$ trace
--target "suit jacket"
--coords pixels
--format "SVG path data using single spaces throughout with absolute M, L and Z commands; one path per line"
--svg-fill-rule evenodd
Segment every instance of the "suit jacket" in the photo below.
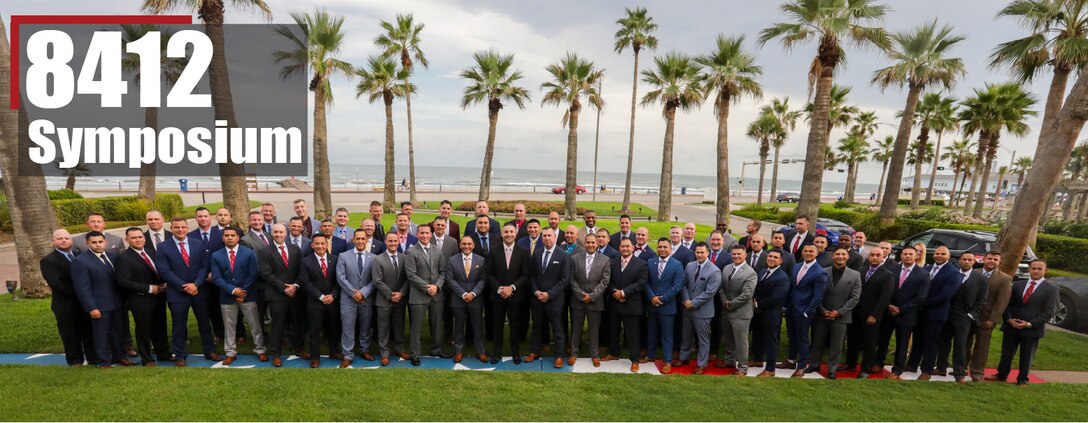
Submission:
M 753 306 L 751 301 L 757 284 L 757 272 L 746 263 L 739 266 L 730 263 L 721 270 L 720 294 L 723 308 L 724 317 L 731 319 L 749 319 L 753 317 Z M 726 306 L 727 300 L 731 305 Z
M 798 262 L 794 255 L 789 253 L 783 248 L 773 248 L 767 251 L 779 251 L 781 258 L 781 262 L 780 266 L 783 271 L 788 275 L 792 270 L 797 263 Z
M 484 304 L 483 292 L 486 286 L 487 266 L 486 260 L 480 255 L 473 253 L 469 275 L 465 277 L 463 255 L 459 254 L 449 258 L 446 267 L 446 276 L 451 297 L 449 305 L 453 308 L 459 308 L 482 309 Z M 470 292 L 475 296 L 472 302 L 466 303 L 462 296 Z
M 120 237 L 111 233 L 103 232 L 106 240 L 106 247 L 105 251 L 115 254 L 119 252 L 126 247 L 124 240 Z M 78 236 L 73 236 L 73 241 L 72 252 L 77 256 L 84 252 L 89 250 L 86 241 L 86 233 Z
M 447 234 L 456 240 L 460 239 L 462 233 L 460 230 L 459 224 L 451 219 L 449 219 L 447 226 Z
M 441 240 L 442 245 L 441 249 L 441 253 L 444 258 L 448 258 L 459 253 L 458 239 L 454 238 L 449 235 L 444 235 Z M 433 237 L 431 243 L 437 246 L 439 242 L 438 237 Z
M 1004 320 L 1002 316 L 1009 302 L 1011 295 L 1012 277 L 1004 273 L 999 270 L 995 269 L 987 280 L 987 297 L 980 311 L 980 321 L 991 321 L 996 324 Z M 982 269 L 977 270 L 981 273 Z
M 656 257 L 647 262 L 648 272 L 647 284 L 644 290 L 645 306 L 649 312 L 664 315 L 677 315 L 676 298 L 684 288 L 684 268 L 676 258 L 668 258 L 663 272 L 659 273 L 658 269 L 661 258 Z M 662 305 L 658 307 L 649 304 L 653 297 L 661 296 Z
M 388 250 L 379 255 L 371 268 L 371 278 L 378 293 L 375 300 L 375 306 L 390 307 L 394 306 L 391 297 L 393 292 L 400 292 L 402 296 L 401 301 L 395 305 L 402 306 L 407 305 L 410 286 L 407 279 L 403 254 L 397 254 L 397 265 L 395 268 Z
M 409 248 L 419 242 L 416 237 L 413 233 L 409 232 L 407 235 L 405 242 L 398 245 L 398 252 L 403 254 L 406 253 Z M 384 242 L 384 238 L 382 238 L 383 244 Z
M 230 269 L 229 253 L 226 248 L 219 250 L 212 254 L 210 269 L 214 283 L 219 289 L 219 299 L 221 305 L 234 304 L 235 300 L 232 293 L 235 288 L 241 288 L 247 292 L 243 302 L 250 302 L 255 301 L 257 292 L 253 290 L 259 275 L 259 266 L 256 254 L 249 248 L 239 245 L 237 249 L 234 270 Z
M 332 295 L 335 300 L 340 298 L 341 290 L 337 280 L 336 271 L 338 257 L 327 252 L 326 255 L 326 271 L 323 276 L 320 266 L 319 257 L 315 254 L 302 259 L 299 272 L 299 282 L 303 289 L 310 305 L 323 305 L 319 298 L 324 295 Z
M 1020 336 L 1040 338 L 1044 336 L 1046 323 L 1052 319 L 1057 311 L 1059 300 L 1059 288 L 1044 279 L 1037 283 L 1034 290 L 1025 303 L 1023 296 L 1030 280 L 1025 280 L 1014 283 L 1011 289 L 1011 296 L 1007 307 L 1003 315 L 1002 331 L 1008 333 L 1018 331 Z M 1021 319 L 1029 322 L 1032 327 L 1024 329 L 1015 329 L 1006 322 L 1011 319 Z
M 838 281 L 834 282 L 833 267 L 823 268 L 828 276 L 828 285 L 821 305 L 818 309 L 819 312 L 830 311 L 838 311 L 841 315 L 832 321 L 835 323 L 844 324 L 852 323 L 852 309 L 858 304 L 863 284 L 861 275 L 855 270 L 846 265 Z M 822 316 L 817 316 L 817 319 L 822 319 Z
M 863 271 L 860 269 L 868 267 L 867 259 L 852 249 L 848 250 L 849 257 L 847 261 L 846 266 L 859 272 Z
M 499 222 L 493 218 L 489 218 L 489 233 L 493 235 L 497 238 L 501 238 L 501 226 Z M 463 233 L 464 235 L 476 233 L 476 222 L 474 218 L 466 223 L 466 227 Z M 451 219 L 451 224 L 453 223 Z
M 189 252 L 189 263 L 186 265 L 175 239 L 168 240 L 162 243 L 156 253 L 156 259 L 155 263 L 161 280 L 167 283 L 166 299 L 170 303 L 189 303 L 197 298 L 184 292 L 183 288 L 185 284 L 192 283 L 196 285 L 199 292 L 214 294 L 218 290 L 206 280 L 210 270 L 210 260 L 211 254 L 198 237 L 188 236 L 185 245 Z
M 927 298 L 930 282 L 929 274 L 922 267 L 915 264 L 912 270 L 902 285 L 899 287 L 899 280 L 902 270 L 902 266 L 896 266 L 892 274 L 895 287 L 890 304 L 899 307 L 900 313 L 894 317 L 897 325 L 912 326 L 917 323 L 918 311 Z
M 443 303 L 446 289 L 445 270 L 447 259 L 435 245 L 431 243 L 426 254 L 423 251 L 422 244 L 417 243 L 410 247 L 405 259 L 406 274 L 410 285 L 409 304 L 428 304 L 432 302 Z M 427 287 L 431 284 L 437 285 L 438 290 L 435 296 L 428 296 Z
M 693 308 L 685 313 L 691 313 L 695 318 L 708 319 L 713 318 L 715 297 L 723 282 L 721 270 L 707 260 L 699 270 L 699 264 L 696 260 L 687 265 L 685 272 L 685 283 L 680 293 L 680 302 L 691 301 Z M 698 268 L 698 276 L 695 274 Z
M 585 251 L 571 257 L 572 269 L 572 275 L 570 285 L 571 295 L 571 309 L 594 311 L 604 311 L 605 303 L 603 296 L 607 291 L 611 271 L 610 258 L 600 253 L 595 254 L 587 275 L 586 260 L 588 255 Z M 583 297 L 587 292 L 590 296 L 591 302 L 587 304 L 582 301 Z
M 647 265 L 645 261 L 632 255 L 625 269 L 622 265 L 622 257 L 613 258 L 610 262 L 611 269 L 610 274 L 609 289 L 607 290 L 606 307 L 610 312 L 628 316 L 643 314 L 643 298 L 642 294 L 648 279 Z M 625 302 L 620 302 L 611 295 L 616 290 L 623 291 Z
M 534 241 L 528 236 L 522 238 L 516 239 L 516 245 L 524 249 L 528 252 L 535 253 L 535 250 L 542 247 L 542 240 L 539 234 L 535 242 L 535 247 L 531 248 L 531 245 Z
M 953 316 L 965 316 L 974 322 L 980 322 L 981 310 L 986 300 L 987 294 L 987 283 L 986 279 L 982 273 L 978 271 L 971 271 L 968 277 L 960 284 L 959 288 L 951 299 L 950 318 Z
M 758 312 L 765 312 L 779 314 L 782 307 L 785 306 L 789 296 L 790 284 L 790 277 L 787 273 L 785 267 L 780 266 L 774 269 L 764 269 L 758 272 L 756 287 L 753 294 L 753 304 Z
M 516 240 L 520 240 L 520 239 L 528 236 L 527 225 L 528 219 L 523 220 L 520 226 L 517 226 L 517 222 L 513 219 L 504 223 L 503 225 L 513 223 L 517 228 Z M 501 235 L 501 227 L 500 229 L 500 237 Z
M 549 293 L 549 300 L 545 305 L 554 308 L 561 308 L 564 304 L 563 298 L 569 284 L 572 270 L 572 264 L 569 256 L 555 245 L 547 263 L 543 263 L 545 248 L 539 248 L 530 259 L 531 265 L 530 289 L 532 298 L 536 297 L 532 294 L 538 291 Z
M 931 278 L 930 287 L 928 291 L 927 298 L 923 304 L 923 318 L 935 321 L 947 321 L 950 308 L 950 301 L 959 288 L 963 278 L 953 262 L 949 261 L 942 266 L 935 276 Z M 928 273 L 936 264 L 931 264 L 926 267 Z
M 512 250 L 510 263 L 507 267 L 505 255 L 505 245 L 492 249 L 491 254 L 485 258 L 487 265 L 487 290 L 490 301 L 494 302 L 507 301 L 511 303 L 522 303 L 528 299 L 530 290 L 529 281 L 531 270 L 529 251 L 521 247 L 516 242 Z M 514 285 L 514 291 L 510 299 L 504 300 L 497 293 L 500 287 Z
M 719 251 L 718 250 L 716 258 L 714 255 L 714 251 L 712 250 L 709 251 L 708 258 L 719 270 L 724 269 L 725 266 L 732 264 L 731 252 L 723 249 Z
M 376 288 L 372 281 L 371 274 L 371 269 L 377 257 L 368 251 L 364 251 L 362 267 L 358 266 L 357 250 L 353 249 L 340 254 L 337 259 L 336 277 L 342 293 L 349 297 L 354 296 L 354 291 L 360 291 L 364 299 L 363 306 L 370 306 L 374 305 L 373 295 Z
M 636 248 L 634 252 L 634 255 L 646 262 L 656 257 L 657 257 L 656 251 L 648 245 L 647 245 L 640 249 Z
M 635 232 L 630 230 L 626 236 L 619 232 L 618 231 L 610 236 L 610 240 L 608 245 L 612 248 L 618 250 L 621 240 L 625 238 L 630 239 L 632 243 L 635 243 Z
M 816 260 L 819 265 L 826 268 L 833 266 L 833 261 L 831 253 L 828 251 L 826 251 L 818 254 Z
M 272 243 L 271 234 L 262 232 L 266 241 L 262 241 L 256 232 L 250 228 L 248 228 L 246 233 L 239 241 L 241 245 L 245 246 L 254 252 L 262 250 Z
M 673 258 L 680 262 L 681 266 L 685 266 L 689 263 L 695 259 L 693 251 L 681 245 L 675 248 L 674 249 L 672 257 Z
M 854 319 L 852 323 L 863 324 L 871 316 L 876 318 L 877 322 L 883 320 L 887 307 L 896 288 L 896 282 L 892 273 L 882 266 L 878 266 L 869 279 L 865 279 L 868 272 L 868 267 L 859 273 L 863 280 L 861 293 L 857 305 L 853 308 Z
M 818 306 L 822 304 L 822 300 L 827 288 L 829 276 L 824 268 L 813 262 L 802 278 L 798 280 L 799 272 L 805 263 L 797 263 L 791 273 L 791 282 L 788 308 L 790 312 L 797 316 L 806 315 L 810 318 L 814 317 Z
M 796 262 L 802 262 L 801 252 L 804 245 L 808 245 L 814 243 L 814 231 L 809 230 L 795 251 L 792 252 Z M 784 250 L 791 251 L 795 237 L 799 234 L 796 230 L 787 235 L 783 247 Z
M 52 310 L 57 311 L 67 310 L 81 306 L 72 281 L 71 263 L 66 256 L 54 248 L 51 252 L 40 260 L 40 270 L 52 292 L 51 303 Z
M 332 237 L 329 244 L 328 253 L 337 256 L 341 253 L 348 251 L 354 248 L 353 243 L 340 239 L 341 238 Z M 312 247 L 309 252 L 311 256 L 313 254 Z M 414 239 L 414 235 L 410 239 L 410 241 Z
M 373 234 L 372 238 L 379 241 L 379 243 L 383 243 L 385 238 L 386 232 L 380 220 L 375 220 L 375 230 Z M 455 223 L 450 219 L 450 225 Z
M 746 250 L 746 251 L 750 252 L 751 250 L 751 243 L 750 245 L 751 237 L 748 235 L 746 235 L 740 238 L 739 238 L 738 242 L 739 244 L 744 246 Z
M 757 257 L 755 252 L 749 252 L 746 258 L 746 262 L 756 271 L 762 270 L 767 267 L 767 261 L 768 251 L 765 249 L 759 252 Z
M 149 228 L 143 232 L 146 241 L 144 248 L 148 251 L 155 251 L 157 247 L 156 243 L 154 241 L 153 235 Z M 161 236 L 162 238 L 162 242 L 168 241 L 173 235 L 168 228 L 164 227 Z M 119 250 L 118 254 L 122 253 Z
M 602 247 L 598 249 L 598 253 L 604 255 L 610 259 L 615 258 L 621 256 L 618 250 L 606 245 L 606 246 Z
M 108 266 L 95 254 L 89 250 L 79 255 L 72 263 L 72 278 L 76 293 L 85 313 L 96 309 L 105 312 L 117 310 L 123 307 L 116 287 L 114 267 Z M 109 252 L 104 252 L 110 262 L 116 264 L 116 255 Z
M 285 242 L 288 259 L 287 264 L 284 264 L 280 250 L 273 241 L 269 246 L 257 251 L 259 272 L 259 279 L 264 287 L 263 296 L 266 301 L 289 301 L 293 299 L 284 293 L 287 285 L 299 284 L 299 272 L 303 256 L 301 251 L 297 246 Z M 296 297 L 302 293 L 296 292 Z
M 307 256 L 312 255 L 313 251 L 311 245 L 311 239 L 304 235 L 300 235 L 299 243 L 296 243 L 296 240 L 289 234 L 285 240 L 286 243 L 294 245 L 299 248 L 303 257 Z
M 131 248 L 127 248 L 118 255 L 115 263 L 116 281 L 118 289 L 130 300 L 138 300 L 142 297 L 155 297 L 149 292 L 152 285 L 158 285 L 162 283 L 156 270 L 149 266 L 140 254 Z M 155 259 L 155 251 L 145 248 L 144 252 L 153 263 Z M 167 240 L 163 242 L 171 242 Z
M 351 243 L 351 241 L 354 237 L 355 228 L 346 225 L 342 228 L 338 226 L 334 226 L 333 231 L 333 236 L 336 238 L 340 238 L 349 243 Z
M 569 256 L 581 253 L 585 253 L 585 248 L 579 243 L 569 244 L 565 241 L 558 244 L 557 248 L 563 251 Z
M 198 228 L 193 230 L 188 233 L 188 237 L 192 238 L 196 238 L 200 240 L 208 254 L 215 252 L 219 249 L 223 248 L 222 233 L 220 229 L 214 225 L 208 229 L 208 242 L 203 242 L 202 231 Z
M 494 249 L 502 243 L 501 237 L 489 232 L 486 237 L 488 250 L 485 252 L 481 237 L 479 233 L 474 231 L 469 233 L 469 235 L 472 239 L 474 243 L 473 253 L 481 256 L 482 257 L 489 255 L 490 250 Z

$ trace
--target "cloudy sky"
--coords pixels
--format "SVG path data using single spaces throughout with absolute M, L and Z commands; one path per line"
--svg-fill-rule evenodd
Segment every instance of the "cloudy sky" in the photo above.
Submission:
M 645 6 L 658 26 L 659 48 L 642 54 L 643 69 L 652 63 L 651 56 L 673 51 L 693 55 L 709 53 L 718 34 L 745 35 L 763 70 L 764 99 L 745 99 L 732 109 L 730 124 L 730 164 L 736 174 L 740 162 L 758 159 L 756 143 L 743 135 L 748 124 L 771 97 L 788 97 L 795 108 L 804 104 L 807 91 L 806 72 L 816 47 L 808 43 L 788 53 L 774 40 L 761 48 L 754 42 L 760 30 L 782 20 L 777 1 L 679 1 L 638 3 L 561 0 L 545 2 L 492 0 L 476 1 L 452 0 L 267 0 L 275 23 L 290 23 L 289 13 L 311 11 L 318 6 L 345 17 L 346 41 L 341 58 L 358 66 L 378 51 L 372 44 L 381 20 L 392 20 L 397 13 L 411 13 L 426 26 L 421 39 L 431 67 L 417 70 L 414 81 L 420 91 L 412 98 L 416 164 L 480 168 L 487 129 L 486 107 L 477 106 L 462 110 L 458 105 L 464 84 L 457 74 L 472 63 L 472 52 L 489 49 L 515 54 L 515 67 L 524 72 L 523 86 L 530 90 L 533 102 L 522 111 L 509 104 L 500 114 L 494 166 L 562 171 L 549 163 L 564 163 L 567 131 L 559 124 L 563 111 L 553 106 L 540 107 L 540 84 L 547 79 L 544 67 L 571 51 L 591 60 L 606 71 L 603 90 L 606 103 L 600 123 L 600 166 L 603 171 L 625 171 L 633 58 L 631 51 L 613 52 L 613 36 L 625 7 Z M 893 9 L 883 24 L 890 31 L 905 31 L 937 18 L 968 37 L 951 51 L 965 61 L 969 73 L 951 94 L 961 99 L 988 82 L 1007 81 L 1008 74 L 987 67 L 989 53 L 996 44 L 1024 34 L 1017 22 L 993 17 L 1007 2 L 998 0 L 887 0 Z M 381 164 L 384 143 L 384 113 L 381 105 L 354 98 L 356 80 L 340 78 L 332 80 L 336 101 L 328 116 L 331 160 L 335 163 Z M 836 83 L 854 88 L 848 100 L 863 110 L 877 111 L 881 123 L 898 124 L 895 114 L 905 104 L 905 89 L 891 88 L 883 92 L 869 84 L 873 71 L 889 64 L 880 52 L 847 46 L 847 61 L 836 77 Z M 677 116 L 675 173 L 713 176 L 716 123 L 711 105 Z M 139 0 L 5 0 L 0 12 L 6 22 L 12 14 L 139 14 Z M 636 125 L 635 172 L 658 173 L 664 125 L 659 106 L 639 107 Z M 1033 131 L 1022 140 L 1004 136 L 997 161 L 1007 164 L 1014 149 L 1017 156 L 1033 155 L 1041 118 L 1029 120 Z M 580 132 L 579 169 L 591 170 L 595 117 L 583 113 Z M 394 105 L 398 164 L 407 164 L 405 108 L 400 100 Z M 784 148 L 783 157 L 804 157 L 808 123 L 803 122 Z M 228 6 L 227 23 L 263 22 L 255 13 Z M 1039 100 L 1040 115 L 1049 76 L 1029 87 Z M 880 165 L 869 164 L 862 168 L 862 179 L 878 179 Z M 782 178 L 800 179 L 800 166 L 783 166 Z M 895 127 L 882 124 L 876 136 L 894 135 Z M 826 181 L 845 180 L 843 173 L 827 173 Z M 646 84 L 639 84 L 640 95 L 647 91 Z M 838 130 L 832 136 L 837 141 L 843 134 Z

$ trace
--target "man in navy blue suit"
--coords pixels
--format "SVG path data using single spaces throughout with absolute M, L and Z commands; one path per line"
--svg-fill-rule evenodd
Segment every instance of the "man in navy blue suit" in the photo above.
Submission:
M 647 261 L 657 256 L 653 248 L 649 244 L 649 230 L 645 227 L 639 227 L 635 232 L 634 255 L 644 261 Z
M 565 311 L 564 304 L 565 294 L 570 281 L 572 265 L 570 259 L 556 244 L 556 233 L 550 228 L 545 228 L 542 233 L 543 244 L 530 259 L 530 302 L 533 323 L 531 343 L 531 351 L 525 362 L 532 362 L 541 356 L 541 348 L 547 334 L 546 323 L 552 328 L 554 342 L 553 349 L 556 355 L 553 367 L 562 368 L 564 364 L 562 356 L 566 354 L 566 333 L 561 314 Z
M 327 253 L 333 255 L 334 257 L 339 256 L 339 254 L 349 250 L 352 248 L 348 241 L 339 237 L 333 235 L 336 227 L 333 220 L 326 218 L 321 221 L 319 227 L 319 233 L 325 234 L 329 241 L 327 243 Z
M 208 280 L 208 262 L 209 252 L 198 236 L 188 235 L 187 220 L 176 216 L 171 222 L 172 239 L 160 244 L 155 261 L 161 280 L 167 284 L 166 297 L 172 320 L 172 343 L 176 366 L 185 368 L 187 359 L 186 344 L 188 337 L 187 325 L 190 307 L 194 312 L 201 338 L 205 358 L 214 361 L 219 361 L 214 342 L 207 297 L 214 297 L 218 308 L 217 288 Z
M 756 287 L 753 294 L 754 315 L 753 323 L 757 328 L 753 337 L 753 343 L 759 342 L 766 357 L 764 369 L 757 377 L 774 377 L 775 373 L 781 326 L 781 309 L 788 300 L 790 285 L 790 278 L 785 269 L 781 267 L 783 252 L 779 250 L 772 250 L 767 253 L 767 268 L 759 272 Z
M 486 232 L 493 234 L 496 239 L 501 238 L 501 223 L 490 217 L 488 219 L 489 225 Z M 489 216 L 489 204 L 485 201 L 478 201 L 476 205 L 475 213 L 478 217 L 480 215 Z M 466 227 L 464 233 L 465 236 L 477 232 L 477 220 L 471 220 L 466 223 Z M 474 238 L 474 242 L 477 242 L 477 250 L 479 249 L 478 240 L 480 239 Z
M 73 285 L 84 311 L 89 313 L 96 352 L 100 368 L 109 368 L 113 364 L 127 366 L 134 365 L 127 359 L 122 346 L 122 331 L 128 331 L 122 324 L 120 314 L 125 312 L 116 288 L 114 264 L 117 255 L 106 252 L 106 239 L 102 232 L 92 231 L 86 235 L 88 250 L 77 257 L 72 263 L 72 275 Z
M 223 365 L 229 365 L 236 360 L 235 330 L 239 312 L 243 315 L 250 328 L 254 344 L 253 351 L 258 354 L 259 361 L 264 362 L 268 360 L 265 347 L 261 316 L 258 312 L 256 301 L 257 292 L 252 290 L 259 273 L 258 261 L 254 251 L 239 244 L 241 230 L 235 227 L 229 227 L 222 231 L 224 248 L 212 254 L 210 270 L 215 284 L 219 289 L 219 299 L 224 320 L 225 336 L 225 352 L 227 356 L 223 361 Z
M 599 253 L 605 255 L 610 260 L 620 256 L 619 251 L 608 244 L 610 240 L 610 234 L 608 230 L 604 228 L 598 228 L 595 235 L 597 240 L 598 250 Z
M 662 373 L 670 373 L 672 368 L 670 359 L 674 348 L 674 320 L 677 314 L 677 308 L 676 299 L 684 285 L 684 272 L 682 264 L 672 256 L 672 245 L 668 238 L 660 238 L 657 243 L 657 256 L 648 262 L 648 281 L 643 293 L 648 307 L 648 337 L 646 362 L 654 361 L 656 356 L 658 344 L 662 344 L 663 358 L 665 364 L 662 369 Z
M 918 380 L 929 380 L 934 368 L 939 350 L 938 345 L 939 336 L 948 318 L 951 305 L 951 300 L 962 283 L 963 277 L 956 267 L 955 263 L 950 262 L 950 250 L 943 245 L 936 248 L 933 253 L 934 263 L 927 265 L 925 270 L 929 273 L 931 280 L 929 290 L 921 309 L 918 324 L 913 333 L 913 340 L 906 371 L 917 371 L 920 363 L 922 372 Z M 939 373 L 947 373 L 946 369 L 942 368 Z
M 822 303 L 823 297 L 826 292 L 828 281 L 828 274 L 821 265 L 816 261 L 817 247 L 811 244 L 802 245 L 802 254 L 803 262 L 796 264 L 791 276 L 791 286 L 787 311 L 788 318 L 793 322 L 792 326 L 788 329 L 790 341 L 796 344 L 798 355 L 797 368 L 791 377 L 798 378 L 805 376 L 804 370 L 808 365 L 812 347 L 809 336 L 811 326 L 816 315 L 816 310 Z
M 521 247 L 528 251 L 531 257 L 542 244 L 541 236 L 541 226 L 539 220 L 535 219 L 529 219 L 524 226 L 526 229 L 526 236 L 517 238 L 516 245 Z
M 670 248 L 671 252 L 671 257 L 679 261 L 681 265 L 686 267 L 688 263 L 694 260 L 694 254 L 692 250 L 684 246 L 683 241 L 683 229 L 679 226 L 673 226 L 670 228 L 669 239 L 671 244 Z
M 911 248 L 905 248 L 899 253 L 901 263 L 893 268 L 896 286 L 890 303 L 887 308 L 887 313 L 882 322 L 881 334 L 876 355 L 880 363 L 876 364 L 870 369 L 870 373 L 879 373 L 883 371 L 883 358 L 887 356 L 888 344 L 894 331 L 896 339 L 896 345 L 892 372 L 884 376 L 889 379 L 899 379 L 906 365 L 907 349 L 912 331 L 917 322 L 919 309 L 926 299 L 929 290 L 930 280 L 928 273 L 916 263 L 918 256 L 917 251 Z

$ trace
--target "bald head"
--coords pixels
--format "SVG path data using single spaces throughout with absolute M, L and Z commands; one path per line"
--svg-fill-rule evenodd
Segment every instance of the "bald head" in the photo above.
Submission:
M 54 248 L 66 252 L 70 250 L 73 244 L 72 238 L 70 234 L 67 230 L 62 228 L 54 231 L 52 239 Z

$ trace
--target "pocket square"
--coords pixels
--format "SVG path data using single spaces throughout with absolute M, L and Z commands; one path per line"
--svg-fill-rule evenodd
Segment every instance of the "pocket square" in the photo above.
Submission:
M 559 262 L 557 261 L 552 261 L 551 264 L 559 264 Z

